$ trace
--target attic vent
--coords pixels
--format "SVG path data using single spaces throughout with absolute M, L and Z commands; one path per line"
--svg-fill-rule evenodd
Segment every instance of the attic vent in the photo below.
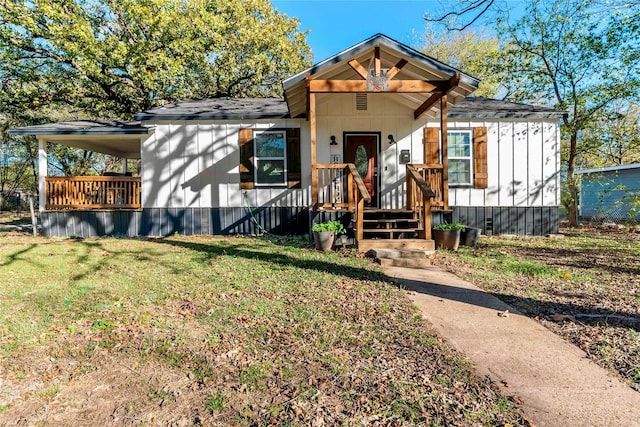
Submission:
M 356 110 L 359 111 L 367 111 L 368 108 L 367 103 L 367 94 L 365 93 L 356 93 Z

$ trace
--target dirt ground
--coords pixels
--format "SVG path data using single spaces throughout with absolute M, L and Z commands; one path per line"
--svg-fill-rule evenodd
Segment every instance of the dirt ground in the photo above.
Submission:
M 623 378 L 631 386 L 640 392 L 640 229 L 612 226 L 606 227 L 585 226 L 575 229 L 561 229 L 561 236 L 553 238 L 483 237 L 477 248 L 461 248 L 460 253 L 437 252 L 435 264 L 464 278 L 490 292 L 581 348 L 597 363 Z

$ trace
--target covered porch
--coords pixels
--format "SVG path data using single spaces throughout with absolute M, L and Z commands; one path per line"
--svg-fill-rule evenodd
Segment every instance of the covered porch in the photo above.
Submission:
M 152 132 L 152 128 L 144 127 L 137 123 L 129 123 L 105 121 L 73 121 L 21 128 L 10 131 L 14 135 L 34 135 L 38 138 L 39 202 L 39 212 L 52 211 L 85 210 L 141 210 L 141 178 L 130 175 L 127 165 L 129 159 L 140 159 L 141 141 Z M 118 157 L 122 162 L 122 173 L 106 173 L 102 176 L 50 176 L 47 144 L 58 144 Z

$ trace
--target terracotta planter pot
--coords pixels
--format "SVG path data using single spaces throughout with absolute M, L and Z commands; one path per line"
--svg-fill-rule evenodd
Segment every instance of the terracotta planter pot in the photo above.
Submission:
M 467 246 L 476 246 L 482 229 L 470 227 L 468 227 L 463 231 L 461 233 L 460 240 L 460 244 Z
M 436 230 L 432 230 L 432 235 L 436 245 L 436 248 L 448 249 L 453 251 L 457 250 L 460 242 L 460 238 L 461 230 Z
M 323 231 L 321 232 L 313 232 L 314 237 L 315 247 L 317 250 L 328 251 L 332 249 L 335 239 L 335 231 Z

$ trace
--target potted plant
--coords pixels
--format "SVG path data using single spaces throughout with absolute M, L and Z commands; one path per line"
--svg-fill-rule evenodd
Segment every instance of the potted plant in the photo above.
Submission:
M 451 223 L 445 223 L 447 222 L 435 225 L 432 230 L 432 234 L 437 248 L 442 248 L 456 251 L 460 242 L 460 237 L 461 231 L 466 228 L 464 225 L 457 222 Z
M 476 246 L 482 229 L 466 226 L 465 225 L 465 229 L 461 231 L 460 244 L 467 246 Z
M 317 250 L 327 251 L 332 249 L 335 239 L 337 235 L 345 233 L 346 231 L 342 223 L 339 221 L 333 220 L 335 221 L 329 221 L 317 223 L 312 226 L 312 230 L 314 237 L 315 246 Z

